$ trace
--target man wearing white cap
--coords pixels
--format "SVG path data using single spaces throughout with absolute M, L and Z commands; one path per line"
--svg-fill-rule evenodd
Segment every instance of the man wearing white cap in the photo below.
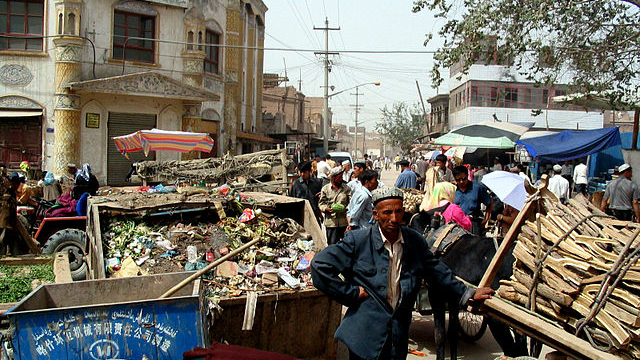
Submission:
M 548 185 L 548 189 L 555 194 L 562 203 L 566 203 L 569 198 L 569 190 L 570 186 L 568 181 L 561 175 L 562 166 L 558 164 L 555 164 L 552 171 L 553 175 L 549 181 Z
M 439 295 L 456 301 L 464 308 L 471 303 L 478 304 L 491 297 L 493 290 L 486 287 L 475 290 L 466 286 L 456 278 L 447 266 L 432 255 L 424 238 L 415 230 L 402 226 L 404 214 L 402 190 L 394 187 L 372 190 L 373 214 L 377 224 L 363 229 L 348 232 L 342 242 L 329 246 L 315 256 L 311 264 L 311 273 L 314 286 L 334 300 L 349 308 L 335 334 L 335 338 L 345 343 L 349 351 L 349 359 L 387 359 L 402 360 L 407 358 L 410 325 L 414 306 L 418 292 L 424 279 L 432 289 L 437 288 Z
M 351 180 L 351 176 L 353 172 L 353 171 L 350 160 L 347 159 L 342 162 L 343 175 L 343 181 L 345 184 L 350 182 L 349 181 Z
M 330 172 L 330 183 L 322 187 L 319 200 L 319 206 L 324 216 L 324 223 L 326 231 L 328 245 L 334 244 L 342 240 L 348 225 L 348 220 L 346 214 L 346 210 L 351 198 L 351 189 L 343 182 L 342 175 L 343 171 L 341 167 L 333 167 Z
M 628 164 L 622 164 L 618 169 L 620 177 L 612 181 L 607 186 L 601 204 L 601 210 L 604 211 L 608 206 L 618 220 L 628 221 L 632 221 L 632 214 L 635 214 L 635 222 L 640 221 L 640 208 L 639 204 L 640 194 L 640 190 L 636 184 L 631 180 L 632 176 L 632 167 Z

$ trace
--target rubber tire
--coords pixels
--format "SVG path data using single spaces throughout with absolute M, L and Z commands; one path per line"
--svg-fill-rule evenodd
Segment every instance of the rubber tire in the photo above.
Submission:
M 64 229 L 58 231 L 49 237 L 42 250 L 43 254 L 54 254 L 61 251 L 65 251 L 69 252 L 69 264 L 71 272 L 71 276 L 74 281 L 86 280 L 88 266 L 84 257 L 87 239 L 86 233 L 84 231 L 76 229 Z
M 487 327 L 487 321 L 485 317 L 481 315 L 476 315 L 461 309 L 459 312 L 459 320 L 460 324 L 459 331 L 460 337 L 465 341 L 471 343 L 478 341 L 483 336 L 486 331 Z M 478 318 L 482 318 L 482 322 L 478 328 L 474 327 L 475 333 L 468 333 L 467 330 L 469 326 L 464 327 L 466 323 L 468 325 L 470 317 L 473 317 L 474 322 L 477 323 Z

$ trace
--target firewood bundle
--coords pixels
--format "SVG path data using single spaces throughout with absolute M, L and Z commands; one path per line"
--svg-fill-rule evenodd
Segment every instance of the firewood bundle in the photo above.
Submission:
M 578 336 L 588 340 L 602 350 L 610 350 L 624 358 L 640 359 L 640 263 L 636 262 L 638 255 L 634 257 L 634 251 L 640 244 L 640 225 L 607 217 L 581 196 L 571 200 L 565 205 L 546 197 L 541 197 L 539 212 L 535 218 L 530 217 L 520 229 L 513 252 L 515 259 L 512 278 L 502 281 L 498 293 L 502 297 L 525 306 L 562 327 L 566 331 L 574 335 L 579 327 Z M 531 295 L 535 280 L 536 286 L 535 294 Z M 621 269 L 612 273 L 612 269 Z

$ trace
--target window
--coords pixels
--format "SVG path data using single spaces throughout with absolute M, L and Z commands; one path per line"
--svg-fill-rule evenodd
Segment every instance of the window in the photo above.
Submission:
M 519 107 L 517 103 L 518 103 L 518 89 L 516 88 L 512 88 L 509 87 L 505 88 L 505 94 L 504 99 L 506 107 L 515 108 Z
M 206 55 L 204 62 L 204 70 L 209 73 L 218 74 L 219 72 L 219 60 L 220 48 L 212 46 L 207 46 L 205 50 Z M 206 45 L 220 45 L 220 34 L 214 32 L 210 30 L 206 30 Z
M 123 52 L 127 60 L 154 63 L 154 41 L 150 40 L 129 40 L 126 44 L 126 52 L 123 51 L 126 39 L 130 37 L 138 37 L 150 39 L 154 39 L 155 27 L 155 17 L 138 14 L 119 11 L 114 11 L 114 17 L 113 40 L 113 59 L 123 59 Z
M 15 50 L 42 51 L 42 39 L 32 39 L 20 38 L 27 36 L 43 36 L 44 4 L 43 0 L 0 0 L 0 34 L 14 36 L 18 38 L 0 38 L 0 49 L 5 50 Z

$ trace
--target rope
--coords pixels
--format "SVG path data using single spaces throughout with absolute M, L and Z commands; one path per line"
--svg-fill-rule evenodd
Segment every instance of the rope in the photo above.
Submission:
M 589 313 L 585 318 L 578 321 L 576 328 L 576 335 L 579 335 L 585 328 L 586 324 L 594 318 L 604 306 L 618 284 L 624 277 L 631 266 L 635 264 L 640 257 L 640 247 L 635 248 L 632 253 L 628 255 L 631 246 L 640 234 L 640 229 L 637 229 L 627 242 L 624 249 L 621 252 L 612 268 L 607 272 L 605 277 L 600 285 L 599 290 L 594 299 L 594 303 Z M 614 277 L 613 283 L 611 282 Z
M 542 268 L 544 267 L 544 263 L 547 258 L 559 245 L 563 241 L 574 231 L 581 225 L 587 221 L 593 218 L 599 217 L 606 218 L 614 218 L 608 215 L 590 214 L 582 219 L 570 229 L 563 234 L 545 253 L 537 264 L 532 283 L 532 285 L 529 296 L 529 300 L 530 304 L 535 298 L 534 294 L 536 293 L 537 286 Z

